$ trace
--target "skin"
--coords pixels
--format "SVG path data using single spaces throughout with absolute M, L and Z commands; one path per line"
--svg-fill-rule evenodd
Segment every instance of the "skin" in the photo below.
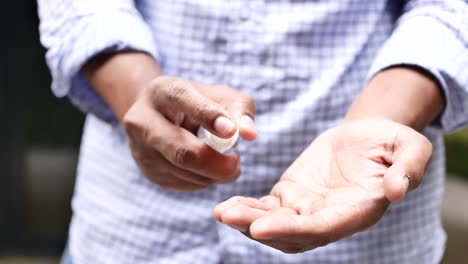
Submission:
M 355 100 L 342 124 L 321 134 L 296 160 L 284 173 L 269 195 L 258 199 L 247 197 L 234 197 L 218 205 L 214 210 L 214 217 L 220 222 L 238 230 L 250 238 L 284 252 L 295 253 L 314 249 L 371 227 L 380 219 L 391 202 L 401 200 L 405 194 L 418 186 L 432 155 L 432 145 L 420 132 L 444 109 L 444 99 L 437 85 L 431 78 L 415 69 L 396 67 L 378 73 Z M 193 190 L 205 188 L 213 184 L 235 180 L 240 172 L 238 154 L 221 155 L 199 141 L 193 134 L 199 124 L 220 137 L 228 137 L 234 133 L 236 127 L 227 125 L 216 121 L 221 116 L 236 123 L 239 127 L 241 137 L 248 140 L 255 140 L 256 134 L 253 120 L 255 108 L 252 99 L 227 86 L 209 86 L 162 75 L 157 63 L 146 54 L 132 52 L 102 56 L 94 59 L 83 67 L 82 73 L 116 114 L 126 131 L 132 155 L 146 177 L 163 188 L 182 190 Z
M 214 184 L 234 181 L 240 174 L 239 154 L 235 153 L 224 155 L 217 152 L 198 139 L 194 134 L 200 125 L 216 135 L 225 138 L 234 135 L 238 124 L 240 136 L 247 140 L 253 140 L 257 137 L 253 121 L 256 106 L 251 98 L 229 87 L 205 85 L 173 77 L 163 76 L 157 63 L 147 54 L 135 52 L 128 53 L 110 54 L 95 58 L 85 65 L 81 71 L 86 80 L 94 87 L 114 112 L 125 129 L 132 155 L 141 170 L 146 177 L 163 188 L 185 191 L 191 191 L 206 188 Z
M 274 185 L 270 194 L 259 199 L 244 197 L 234 197 L 218 205 L 213 212 L 217 220 L 242 232 L 252 239 L 287 253 L 297 253 L 323 246 L 369 228 L 380 220 L 390 203 L 402 199 L 406 193 L 417 187 L 421 181 L 432 154 L 432 145 L 419 131 L 430 123 L 443 109 L 444 102 L 442 94 L 434 81 L 418 71 L 404 68 L 392 68 L 377 74 L 354 102 L 342 124 L 325 132 L 316 138 L 313 142 L 285 172 L 278 183 Z

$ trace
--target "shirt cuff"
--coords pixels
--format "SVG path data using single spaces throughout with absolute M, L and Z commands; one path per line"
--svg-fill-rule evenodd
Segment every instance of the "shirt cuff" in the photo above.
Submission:
M 68 96 L 73 104 L 75 104 L 82 112 L 94 114 L 105 121 L 113 123 L 117 122 L 115 115 L 101 98 L 79 73 L 82 66 L 90 59 L 98 54 L 109 52 L 116 52 L 126 50 L 133 50 L 147 53 L 158 60 L 158 54 L 152 37 L 152 33 L 141 17 L 139 13 L 126 10 L 114 10 L 110 11 L 94 13 L 83 17 L 76 27 L 63 42 L 61 51 L 59 57 L 59 67 L 53 74 L 52 89 L 55 95 L 59 97 Z
M 457 34 L 443 23 L 436 18 L 426 15 L 418 15 L 406 19 L 395 29 L 392 35 L 383 46 L 376 58 L 369 73 L 369 79 L 379 72 L 389 67 L 398 66 L 415 66 L 423 69 L 433 76 L 438 82 L 446 98 L 446 105 L 444 110 L 436 120 L 431 124 L 431 127 L 446 133 L 462 128 L 468 124 L 468 50 L 462 39 L 458 38 Z

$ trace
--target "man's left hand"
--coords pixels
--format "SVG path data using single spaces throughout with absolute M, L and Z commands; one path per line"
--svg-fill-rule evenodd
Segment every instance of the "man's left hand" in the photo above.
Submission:
M 321 134 L 284 173 L 278 183 L 274 185 L 270 194 L 260 199 L 241 197 L 234 197 L 218 205 L 214 211 L 215 218 L 220 222 L 239 230 L 252 239 L 287 253 L 296 253 L 314 249 L 367 229 L 379 221 L 392 201 L 398 201 L 409 191 L 415 188 L 420 182 L 432 155 L 432 145 L 424 136 L 411 128 L 386 119 L 363 119 L 344 123 Z

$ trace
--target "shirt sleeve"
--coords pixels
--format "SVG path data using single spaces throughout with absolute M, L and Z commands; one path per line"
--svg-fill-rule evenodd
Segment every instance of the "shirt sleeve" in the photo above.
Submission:
M 468 1 L 454 0 L 413 0 L 406 3 L 403 11 L 392 34 L 378 54 L 368 75 L 371 77 L 380 71 L 389 67 L 403 65 L 419 67 L 431 74 L 438 81 L 446 99 L 446 105 L 444 110 L 431 126 L 447 134 L 468 125 Z
M 133 50 L 145 52 L 158 59 L 158 55 L 150 29 L 135 6 L 134 0 L 38 0 L 39 9 L 41 42 L 47 50 L 46 55 L 46 60 L 52 75 L 52 89 L 55 95 L 59 97 L 68 96 L 72 102 L 81 110 L 86 113 L 91 113 L 108 122 L 116 122 L 116 117 L 98 94 L 88 84 L 79 73 L 82 66 L 91 58 L 101 53 L 108 52 L 116 52 L 126 50 Z

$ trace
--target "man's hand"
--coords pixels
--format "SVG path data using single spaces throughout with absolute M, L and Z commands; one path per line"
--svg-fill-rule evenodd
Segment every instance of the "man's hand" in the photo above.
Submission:
M 376 223 L 383 215 L 390 202 L 399 200 L 409 191 L 415 188 L 421 180 L 432 154 L 432 146 L 428 140 L 415 130 L 422 131 L 444 108 L 444 97 L 435 80 L 429 74 L 413 67 L 393 67 L 380 72 L 374 76 L 368 85 L 354 101 L 342 125 L 327 131 L 318 137 L 291 166 L 273 188 L 271 194 L 258 200 L 253 198 L 235 197 L 217 206 L 214 213 L 217 220 L 241 231 L 252 239 L 286 252 L 300 252 L 316 248 L 366 229 Z
M 390 202 L 399 200 L 409 191 L 413 189 L 419 184 L 432 154 L 432 145 L 424 136 L 409 127 L 384 119 L 363 119 L 348 122 L 327 131 L 318 137 L 289 168 L 274 187 L 269 195 L 258 199 L 242 197 L 234 197 L 218 205 L 214 211 L 215 219 L 236 229 L 255 240 L 285 252 L 292 253 L 307 251 L 367 229 L 373 225 L 382 217 Z
M 251 98 L 229 87 L 204 85 L 176 78 L 162 76 L 161 70 L 154 59 L 146 54 L 138 52 L 123 52 L 114 54 L 104 54 L 93 59 L 82 68 L 81 73 L 109 105 L 126 130 L 133 157 L 146 177 L 164 188 L 183 190 L 193 190 L 205 188 L 215 183 L 226 182 L 236 179 L 240 172 L 238 154 L 223 155 L 207 146 L 194 135 L 200 125 L 219 137 L 226 138 L 234 134 L 238 125 L 240 136 L 248 141 L 257 138 L 253 120 L 255 113 L 255 105 Z
M 251 98 L 231 88 L 224 86 L 213 86 L 203 85 L 176 78 L 162 76 L 157 78 L 150 82 L 139 98 L 132 106 L 123 118 L 123 124 L 127 133 L 129 142 L 133 156 L 140 168 L 147 177 L 164 188 L 183 190 L 193 190 L 205 188 L 213 184 L 233 181 L 239 176 L 240 172 L 239 154 L 235 153 L 224 155 L 216 151 L 204 143 L 195 136 L 197 130 L 201 125 L 217 136 L 225 138 L 233 135 L 236 130 L 236 124 L 239 124 L 239 132 L 241 137 L 248 140 L 253 140 L 256 136 L 255 128 L 252 119 L 255 113 L 255 107 Z

